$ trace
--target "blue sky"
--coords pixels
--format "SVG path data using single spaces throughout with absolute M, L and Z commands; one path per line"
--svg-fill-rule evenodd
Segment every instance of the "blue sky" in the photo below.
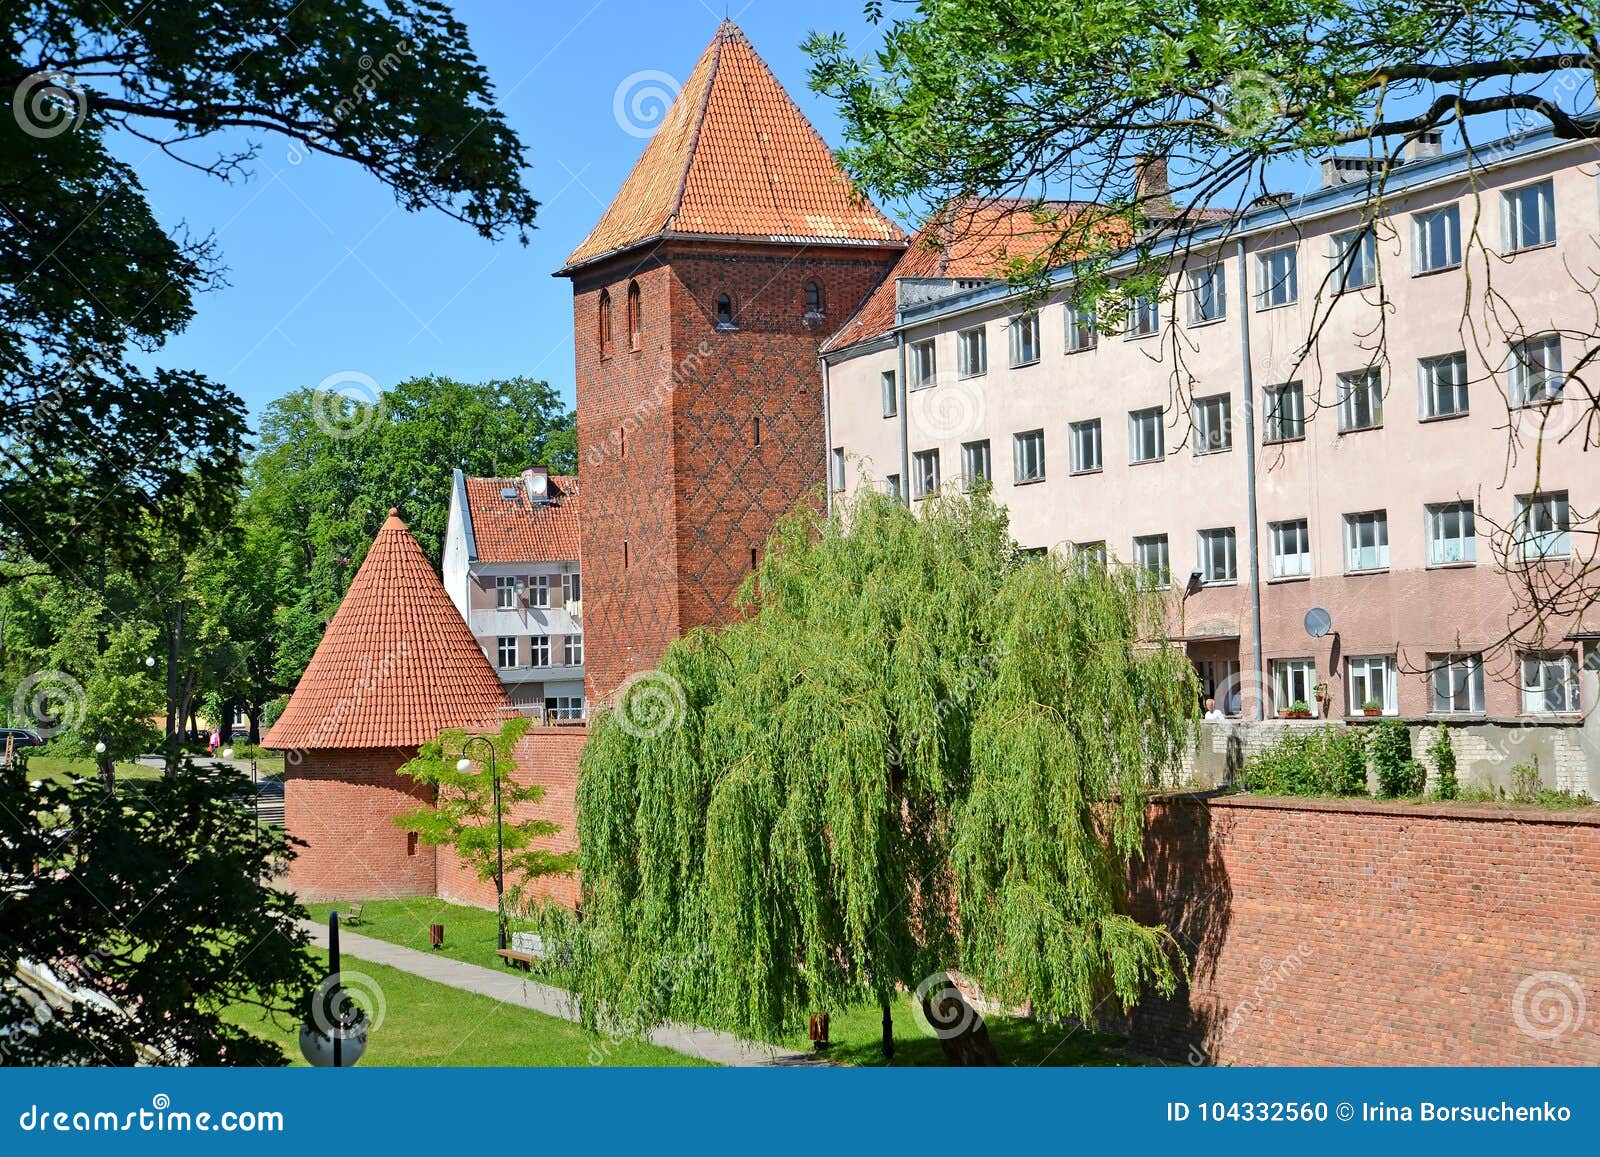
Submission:
M 369 376 L 384 388 L 411 376 L 438 372 L 471 381 L 522 374 L 545 379 L 573 398 L 570 284 L 550 275 L 599 217 L 646 142 L 620 127 L 612 108 L 619 85 L 638 72 L 661 72 L 681 83 L 724 16 L 723 0 L 580 0 L 571 5 L 515 0 L 456 0 L 455 7 L 496 87 L 499 104 L 530 150 L 529 187 L 543 204 L 529 245 L 482 240 L 467 227 L 436 213 L 405 213 L 381 184 L 353 165 L 322 156 L 291 164 L 287 140 L 266 139 L 249 182 L 228 185 L 183 167 L 131 139 L 118 142 L 118 153 L 135 166 L 162 223 L 216 233 L 230 286 L 199 297 L 197 318 L 154 359 L 159 364 L 197 369 L 235 389 L 256 419 L 269 401 L 294 388 L 352 372 Z M 839 138 L 831 108 L 805 88 L 807 59 L 798 47 L 809 30 L 838 30 L 866 43 L 861 0 L 814 0 L 809 4 L 737 0 L 727 8 L 827 140 Z

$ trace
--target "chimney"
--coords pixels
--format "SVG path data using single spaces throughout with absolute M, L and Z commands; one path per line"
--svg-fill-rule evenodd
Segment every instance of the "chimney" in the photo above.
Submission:
M 549 490 L 548 467 L 544 466 L 537 466 L 521 471 L 521 477 L 523 479 L 531 504 L 540 505 L 549 502 Z
M 1443 152 L 1443 133 L 1439 130 L 1426 130 L 1415 137 L 1406 145 L 1406 161 L 1419 161 L 1439 157 Z
M 1331 155 L 1321 161 L 1321 186 L 1325 188 L 1350 183 L 1365 183 L 1373 173 L 1381 172 L 1385 162 L 1382 157 L 1352 157 Z
M 1165 157 L 1152 154 L 1142 154 L 1136 157 L 1136 196 L 1144 214 L 1153 217 L 1164 217 L 1173 215 L 1173 206 L 1168 175 L 1168 163 Z

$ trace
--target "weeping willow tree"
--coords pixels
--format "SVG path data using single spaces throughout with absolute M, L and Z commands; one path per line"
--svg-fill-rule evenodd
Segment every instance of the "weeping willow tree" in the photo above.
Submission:
M 640 1033 L 665 1020 L 684 1020 L 772 1041 L 799 1031 L 808 1013 L 877 1004 L 887 1019 L 897 992 L 915 990 L 938 1027 L 928 984 L 959 969 L 996 1002 L 1091 1022 L 1108 999 L 1130 1008 L 1146 985 L 1170 995 L 1185 965 L 1169 933 L 1135 921 L 1126 910 L 1125 864 L 1140 849 L 1147 793 L 1180 756 L 1196 700 L 1190 664 L 1162 640 L 1162 604 L 1133 571 L 1026 557 L 1012 546 L 1004 513 L 984 494 L 935 499 L 915 517 L 894 501 L 864 493 L 830 521 L 798 513 L 782 523 L 744 594 L 746 617 L 727 630 L 695 632 L 670 646 L 658 670 L 634 678 L 599 721 L 583 758 L 579 789 L 581 913 L 571 927 L 570 977 L 592 1029 Z M 966 1025 L 941 1036 L 952 1056 L 965 1037 L 969 1062 L 982 1061 Z

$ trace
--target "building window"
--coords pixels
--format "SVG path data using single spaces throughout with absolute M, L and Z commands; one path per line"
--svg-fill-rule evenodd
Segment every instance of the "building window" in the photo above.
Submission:
M 880 384 L 882 396 L 882 417 L 887 418 L 895 418 L 898 413 L 898 395 L 895 371 L 883 371 L 880 375 Z
M 902 482 L 900 473 L 894 473 L 886 476 L 885 483 L 885 492 L 892 498 L 898 500 L 902 498 Z
M 1469 715 L 1482 714 L 1485 709 L 1484 677 L 1481 653 L 1447 653 L 1428 655 L 1428 662 L 1432 674 L 1433 712 L 1439 714 Z
M 599 295 L 597 326 L 597 338 L 601 357 L 608 356 L 612 335 L 612 321 L 611 300 L 609 291 L 603 289 Z
M 1258 287 L 1256 294 L 1256 309 L 1263 310 L 1289 305 L 1297 301 L 1297 260 L 1295 247 L 1289 246 L 1258 255 L 1256 263 Z
M 1037 313 L 1031 312 L 1012 320 L 1009 326 L 1010 362 L 1011 367 L 1019 367 L 1032 364 L 1039 360 L 1039 325 Z
M 1069 427 L 1070 455 L 1070 469 L 1073 474 L 1096 472 L 1102 470 L 1102 432 L 1101 422 L 1098 418 L 1071 423 Z
M 758 447 L 761 445 L 761 418 L 757 415 L 752 417 L 752 445 Z
M 970 489 L 972 485 L 980 481 L 992 481 L 990 441 L 984 440 L 965 443 L 961 446 L 963 482 L 964 489 Z
M 584 717 L 584 699 L 580 696 L 557 696 L 544 698 L 546 719 L 556 721 L 581 721 Z
M 1128 419 L 1129 429 L 1129 463 L 1134 464 L 1159 460 L 1164 457 L 1164 443 L 1163 410 L 1159 407 L 1130 411 Z
M 1305 433 L 1304 396 L 1303 383 L 1292 382 L 1265 388 L 1266 414 L 1265 441 L 1278 442 L 1304 439 Z
M 1232 527 L 1198 531 L 1198 555 L 1202 581 L 1207 584 L 1234 582 L 1237 578 L 1236 532 Z
M 729 294 L 724 293 L 718 296 L 716 303 L 716 324 L 718 328 L 730 329 L 735 327 L 735 316 L 733 300 Z
M 909 349 L 911 379 L 909 384 L 911 389 L 922 389 L 934 385 L 937 370 L 935 344 L 932 338 L 912 344 Z
M 545 667 L 550 665 L 551 654 L 550 639 L 548 635 L 529 636 L 530 650 L 530 665 L 536 667 Z
M 549 607 L 549 575 L 535 575 L 528 578 L 528 588 L 529 606 L 543 608 Z
M 1191 411 L 1195 452 L 1201 455 L 1231 450 L 1231 402 L 1228 393 L 1213 396 L 1194 398 L 1191 404 Z
M 1226 314 L 1226 288 L 1225 267 L 1219 264 L 1202 271 L 1191 271 L 1189 275 L 1190 300 L 1189 317 L 1190 325 L 1201 325 L 1223 319 Z
M 1553 187 L 1552 181 L 1547 180 L 1504 192 L 1502 196 L 1504 247 L 1508 253 L 1555 243 L 1555 227 Z
M 1459 416 L 1468 413 L 1468 390 L 1466 357 L 1464 351 L 1447 355 L 1420 359 L 1418 364 L 1421 396 L 1420 415 L 1424 420 Z
M 516 588 L 516 581 L 514 577 L 508 576 L 499 576 L 495 578 L 496 600 L 496 609 L 513 609 L 516 604 L 515 594 Z
M 1166 534 L 1151 535 L 1135 537 L 1133 541 L 1134 564 L 1145 578 L 1151 588 L 1164 589 L 1170 586 L 1171 579 L 1169 545 L 1169 540 Z
M 1096 318 L 1092 309 L 1069 303 L 1065 308 L 1066 351 L 1070 353 L 1096 348 L 1098 338 Z
M 518 658 L 518 641 L 516 637 L 497 637 L 497 666 L 502 669 L 516 667 Z
M 912 457 L 912 497 L 918 500 L 924 499 L 936 493 L 940 486 L 939 452 L 936 448 L 914 453 Z
M 1346 663 L 1348 674 L 1348 714 L 1354 715 L 1362 713 L 1369 704 L 1376 704 L 1386 716 L 1398 714 L 1396 667 L 1393 656 L 1364 656 L 1349 658 Z
M 1332 239 L 1332 256 L 1335 278 L 1335 293 L 1371 287 L 1377 283 L 1377 261 L 1375 236 L 1370 228 L 1364 228 L 1336 234 Z
M 1574 713 L 1580 711 L 1579 689 L 1576 663 L 1571 653 L 1525 654 L 1522 659 L 1522 708 L 1525 713 L 1539 714 Z
M 566 635 L 563 642 L 563 663 L 567 666 L 581 666 L 584 662 L 583 635 Z
M 1274 706 L 1276 712 L 1286 712 L 1299 703 L 1316 712 L 1318 704 L 1314 691 L 1316 680 L 1314 661 L 1308 657 L 1272 660 L 1270 666 Z
M 1570 509 L 1567 491 L 1518 496 L 1516 503 L 1516 519 L 1514 530 L 1519 558 L 1525 560 L 1565 557 L 1570 554 Z
M 754 572 L 758 566 L 758 548 L 754 547 L 749 547 L 749 569 Z
M 1087 542 L 1075 543 L 1073 547 L 1073 561 L 1080 567 L 1092 566 L 1098 569 L 1104 569 L 1108 562 L 1108 554 L 1107 545 L 1104 540 L 1097 540 Z
M 979 326 L 958 332 L 956 336 L 958 357 L 958 375 L 963 378 L 980 376 L 986 373 L 987 366 L 986 343 L 986 327 Z
M 1475 512 L 1472 502 L 1445 503 L 1426 506 L 1427 554 L 1428 566 L 1442 566 L 1476 562 Z
M 1131 300 L 1125 338 L 1132 340 L 1153 336 L 1158 332 L 1160 323 L 1160 302 L 1158 297 L 1140 295 Z
M 1389 553 L 1386 510 L 1344 515 L 1344 533 L 1346 553 L 1346 572 L 1382 571 L 1389 568 Z
M 1432 272 L 1457 266 L 1461 264 L 1460 214 L 1458 206 L 1450 205 L 1433 211 L 1417 214 L 1413 217 L 1414 231 L 1414 272 L 1419 274 Z
M 1269 523 L 1270 545 L 1270 573 L 1272 578 L 1287 578 L 1306 577 L 1311 574 L 1311 552 L 1307 519 L 1298 519 Z
M 630 565 L 630 548 L 628 540 L 624 540 L 622 544 L 622 563 L 623 569 L 628 569 Z
M 632 280 L 629 286 L 627 296 L 627 323 L 631 349 L 636 350 L 641 347 L 642 329 L 641 292 L 637 282 Z
M 1513 406 L 1528 406 L 1560 400 L 1564 384 L 1561 339 L 1556 333 L 1526 339 L 1510 344 L 1510 401 Z
M 825 314 L 823 293 L 819 284 L 814 281 L 808 281 L 804 287 L 805 313 L 807 317 L 820 317 Z
M 1339 431 L 1349 432 L 1377 428 L 1383 424 L 1381 373 L 1376 367 L 1338 375 L 1339 401 Z
M 562 575 L 563 606 L 569 606 L 576 603 L 580 603 L 582 599 L 581 572 L 572 572 Z
M 845 452 L 843 447 L 834 447 L 831 452 L 831 478 L 833 491 L 842 492 L 845 488 Z
M 1045 463 L 1044 434 L 1042 429 L 1014 434 L 1014 482 L 1019 483 L 1036 481 L 1045 478 Z

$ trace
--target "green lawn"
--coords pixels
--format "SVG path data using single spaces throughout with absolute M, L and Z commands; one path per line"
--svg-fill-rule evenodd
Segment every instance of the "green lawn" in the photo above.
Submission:
M 46 755 L 31 755 L 28 760 L 28 775 L 30 779 L 53 780 L 62 783 L 69 783 L 75 778 L 98 780 L 98 770 L 93 760 Z M 118 762 L 114 767 L 118 783 L 159 778 L 162 770 L 138 764 Z
M 361 1065 L 397 1067 L 438 1066 L 522 1066 L 571 1067 L 598 1064 L 617 1066 L 693 1066 L 705 1062 L 648 1044 L 591 1037 L 575 1024 L 446 986 L 381 965 L 345 955 L 342 964 L 356 998 L 376 1021 L 380 1011 L 372 993 L 381 994 L 382 1007 Z M 269 1021 L 256 1009 L 242 1004 L 224 1012 L 228 1020 L 282 1046 L 292 1064 L 304 1066 L 298 1044 L 298 1025 Z M 313 949 L 325 965 L 326 953 Z
M 429 952 L 428 925 L 439 921 L 445 925 L 445 942 L 439 954 L 488 967 L 505 967 L 496 954 L 496 913 L 427 897 L 364 901 L 362 922 L 351 926 L 342 919 L 340 928 Z M 1121 1038 L 1066 1028 L 1048 1028 L 1028 1018 L 988 1017 L 991 1038 L 1004 1062 L 1017 1065 L 1084 1066 L 1134 1065 L 1142 1062 L 1113 1052 Z M 825 1055 L 839 1063 L 868 1066 L 881 1065 L 880 1012 L 875 1008 L 860 1008 L 833 1014 L 830 1018 L 831 1047 Z M 920 1028 L 908 994 L 894 1009 L 897 1066 L 938 1066 L 944 1062 L 939 1042 Z M 312 918 L 325 925 L 330 907 L 345 913 L 350 905 L 307 905 Z M 810 1041 L 799 1038 L 790 1043 L 798 1051 L 810 1050 Z M 513 918 L 507 926 L 515 932 L 520 926 Z

